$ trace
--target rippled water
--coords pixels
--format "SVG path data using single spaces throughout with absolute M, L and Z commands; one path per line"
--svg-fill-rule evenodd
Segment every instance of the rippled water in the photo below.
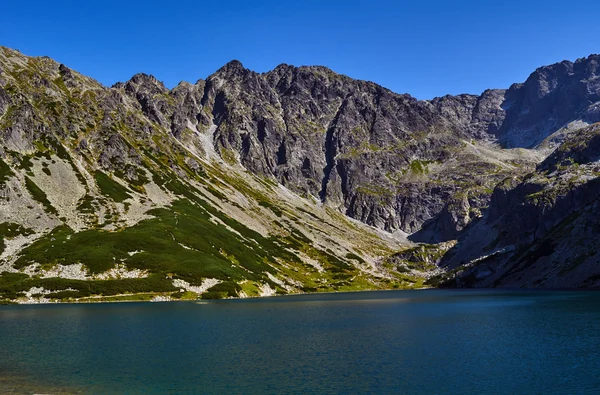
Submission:
M 80 305 L 0 306 L 0 392 L 47 391 L 52 392 L 155 394 L 176 393 L 415 393 L 442 394 L 511 393 L 600 393 L 600 292 L 544 292 L 427 290 L 308 295 L 247 300 L 233 300 L 204 303 L 135 303 Z

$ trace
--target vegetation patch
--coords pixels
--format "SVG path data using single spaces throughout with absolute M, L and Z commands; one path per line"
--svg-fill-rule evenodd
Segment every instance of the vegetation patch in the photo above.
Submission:
M 428 167 L 429 164 L 434 163 L 434 161 L 420 160 L 412 160 L 409 166 L 412 173 L 417 174 L 426 174 L 429 172 Z
M 259 200 L 258 203 L 261 207 L 264 207 L 270 209 L 277 217 L 281 217 L 283 213 L 280 209 L 269 202 L 265 200 Z
M 230 165 L 235 165 L 237 162 L 235 151 L 231 149 L 221 148 L 220 151 L 221 157 L 224 161 Z
M 318 221 L 322 221 L 322 219 L 317 216 L 309 211 L 304 209 L 300 207 L 296 207 L 296 209 L 308 215 L 314 219 Z
M 3 183 L 7 181 L 9 177 L 13 176 L 14 174 L 13 172 L 6 162 L 1 158 L 0 159 L 0 183 Z
M 173 292 L 177 291 L 170 281 L 163 276 L 157 275 L 153 275 L 146 278 L 134 279 L 110 280 L 99 280 L 93 281 L 64 279 L 60 278 L 33 278 L 21 273 L 13 273 L 3 272 L 0 276 L 0 297 L 8 299 L 15 299 L 33 287 L 40 287 L 50 291 L 57 291 L 45 297 L 57 299 L 65 299 L 87 297 L 94 295 L 103 295 L 107 296 L 125 294 L 136 294 L 154 292 Z
M 169 274 L 193 283 L 199 283 L 205 278 L 216 278 L 227 281 L 240 281 L 246 279 L 266 281 L 265 272 L 276 273 L 271 265 L 277 264 L 274 257 L 288 261 L 296 256 L 273 241 L 264 237 L 210 207 L 212 213 L 200 205 L 181 200 L 174 203 L 172 209 L 158 209 L 148 212 L 156 218 L 142 221 L 136 225 L 114 232 L 98 229 L 93 229 L 75 233 L 66 226 L 59 227 L 23 250 L 21 256 L 14 264 L 18 269 L 36 262 L 43 265 L 83 263 L 92 273 L 101 273 L 113 267 L 116 262 L 124 262 L 128 267 L 148 270 L 152 273 Z M 212 215 L 219 215 L 219 219 L 240 233 L 241 237 L 222 224 L 211 221 Z
M 355 260 L 361 263 L 365 263 L 364 259 L 361 257 L 353 253 L 347 253 L 346 256 L 347 259 Z
M 59 215 L 58 214 L 57 210 L 52 206 L 43 190 L 40 189 L 31 178 L 26 176 L 25 179 L 25 184 L 26 188 L 29 192 L 34 200 L 35 200 L 42 204 L 45 208 L 47 212 L 55 215 Z
M 202 294 L 202 299 L 221 299 L 229 297 L 237 297 L 242 289 L 240 285 L 234 282 L 229 281 L 218 284 L 212 287 Z
M 124 186 L 115 181 L 109 176 L 105 173 L 101 171 L 97 171 L 94 176 L 97 184 L 102 194 L 109 197 L 114 201 L 118 203 L 125 201 L 131 197 Z
M 394 191 L 393 191 L 380 185 L 362 185 L 356 188 L 356 192 L 362 194 L 375 197 L 388 198 L 395 196 Z

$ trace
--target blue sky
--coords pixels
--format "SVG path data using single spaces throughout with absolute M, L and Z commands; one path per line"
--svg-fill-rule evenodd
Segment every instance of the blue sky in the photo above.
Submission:
M 323 65 L 354 78 L 371 80 L 399 93 L 409 93 L 423 100 L 446 94 L 480 93 L 487 88 L 504 88 L 515 82 L 523 82 L 536 67 L 566 59 L 573 60 L 600 51 L 600 25 L 594 20 L 600 9 L 600 2 L 539 0 L 472 1 L 468 0 L 444 1 L 437 0 L 405 1 L 380 0 L 360 1 L 287 1 L 283 0 L 239 1 L 137 1 L 90 0 L 86 1 L 4 1 L 0 15 L 0 45 L 15 48 L 28 55 L 47 55 L 107 85 L 126 80 L 139 71 L 152 74 L 172 88 L 181 80 L 193 82 L 206 77 L 230 60 L 238 59 L 248 68 L 261 72 L 267 71 L 282 63 L 298 65 Z

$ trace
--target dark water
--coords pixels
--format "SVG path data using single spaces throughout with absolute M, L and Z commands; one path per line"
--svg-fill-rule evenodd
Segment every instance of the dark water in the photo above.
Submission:
M 526 394 L 569 394 L 600 393 L 600 292 L 404 291 L 299 296 L 213 302 L 205 304 L 185 303 L 12 306 L 0 307 L 0 387 L 0 393 L 45 390 L 53 392 L 149 394 L 186 393 L 391 393 L 462 394 L 497 393 Z

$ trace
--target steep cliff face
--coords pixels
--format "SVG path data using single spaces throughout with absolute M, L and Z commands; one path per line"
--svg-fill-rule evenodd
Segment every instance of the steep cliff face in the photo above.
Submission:
M 600 125 L 594 124 L 569 137 L 531 173 L 525 176 L 508 178 L 496 187 L 485 215 L 462 234 L 457 245 L 442 259 L 442 265 L 457 272 L 446 284 L 462 286 L 533 287 L 560 288 L 565 287 L 596 287 L 600 285 L 600 262 L 598 235 L 600 224 L 596 211 L 599 207 L 600 179 L 599 147 L 600 135 Z
M 429 101 L 419 101 L 407 95 L 398 95 L 372 83 L 353 80 L 323 67 L 297 67 L 282 65 L 265 74 L 254 73 L 235 60 L 207 79 L 206 91 L 202 101 L 211 113 L 217 150 L 229 152 L 251 171 L 276 178 L 280 183 L 301 194 L 314 197 L 365 223 L 390 231 L 400 230 L 410 233 L 435 225 L 437 230 L 418 240 L 439 241 L 454 237 L 465 225 L 465 216 L 486 206 L 493 186 L 507 175 L 529 171 L 541 155 L 515 151 L 485 151 L 493 143 L 509 148 L 531 148 L 569 124 L 579 127 L 596 121 L 598 90 L 596 83 L 597 56 L 592 56 L 574 63 L 566 62 L 538 69 L 524 84 L 515 84 L 508 90 L 489 90 L 480 95 L 447 96 Z M 551 141 L 561 142 L 560 134 Z
M 493 141 L 505 114 L 501 107 L 504 92 L 499 90 L 487 91 L 479 97 L 466 95 L 436 99 L 431 102 L 417 100 L 407 95 L 399 95 L 370 82 L 358 81 L 339 75 L 324 67 L 295 67 L 282 64 L 269 73 L 259 74 L 245 69 L 240 62 L 232 61 L 207 79 L 202 98 L 196 83 L 197 97 L 187 102 L 173 101 L 169 108 L 161 98 L 149 107 L 147 97 L 167 94 L 163 87 L 137 85 L 146 92 L 130 89 L 124 90 L 138 101 L 149 118 L 166 127 L 170 118 L 173 135 L 181 139 L 183 124 L 208 134 L 218 155 L 241 164 L 254 173 L 276 178 L 279 183 L 304 196 L 311 196 L 361 221 L 385 230 L 413 233 L 444 210 L 448 212 L 447 221 L 437 225 L 447 230 L 427 237 L 432 240 L 450 237 L 464 226 L 463 220 L 453 220 L 485 205 L 492 187 L 505 175 L 533 164 L 529 157 L 515 152 L 489 157 L 486 145 Z M 135 77 L 124 86 L 129 86 L 139 78 Z M 449 200 L 462 202 L 447 206 Z M 182 89 L 178 86 L 170 96 Z
M 431 282 L 452 278 L 460 285 L 588 286 L 595 255 L 571 258 L 568 246 L 575 242 L 593 248 L 582 235 L 594 235 L 592 211 L 596 192 L 597 126 L 587 126 L 598 120 L 597 56 L 536 69 L 525 83 L 472 95 L 446 96 L 425 102 L 390 91 L 374 83 L 354 80 L 321 66 L 297 67 L 283 64 L 266 73 L 255 73 L 234 60 L 207 78 L 193 84 L 184 82 L 170 90 L 154 77 L 142 73 L 108 88 L 48 58 L 30 58 L 10 49 L 0 48 L 0 232 L 3 238 L 0 267 L 14 274 L 4 292 L 12 297 L 32 287 L 53 286 L 53 292 L 70 288 L 80 297 L 85 296 L 80 283 L 51 285 L 54 277 L 76 281 L 115 281 L 137 276 L 135 285 L 116 282 L 113 290 L 147 290 L 173 293 L 176 287 L 214 296 L 416 286 L 437 272 L 436 263 L 449 271 Z M 528 275 L 534 266 L 543 274 L 549 244 L 541 244 L 551 234 L 566 260 L 584 260 L 577 277 Z M 587 234 L 570 229 L 557 240 L 556 227 L 573 216 L 571 224 L 585 224 Z M 412 242 L 443 243 L 435 247 L 414 246 L 403 237 L 407 233 Z M 508 269 L 520 272 L 518 280 Z

